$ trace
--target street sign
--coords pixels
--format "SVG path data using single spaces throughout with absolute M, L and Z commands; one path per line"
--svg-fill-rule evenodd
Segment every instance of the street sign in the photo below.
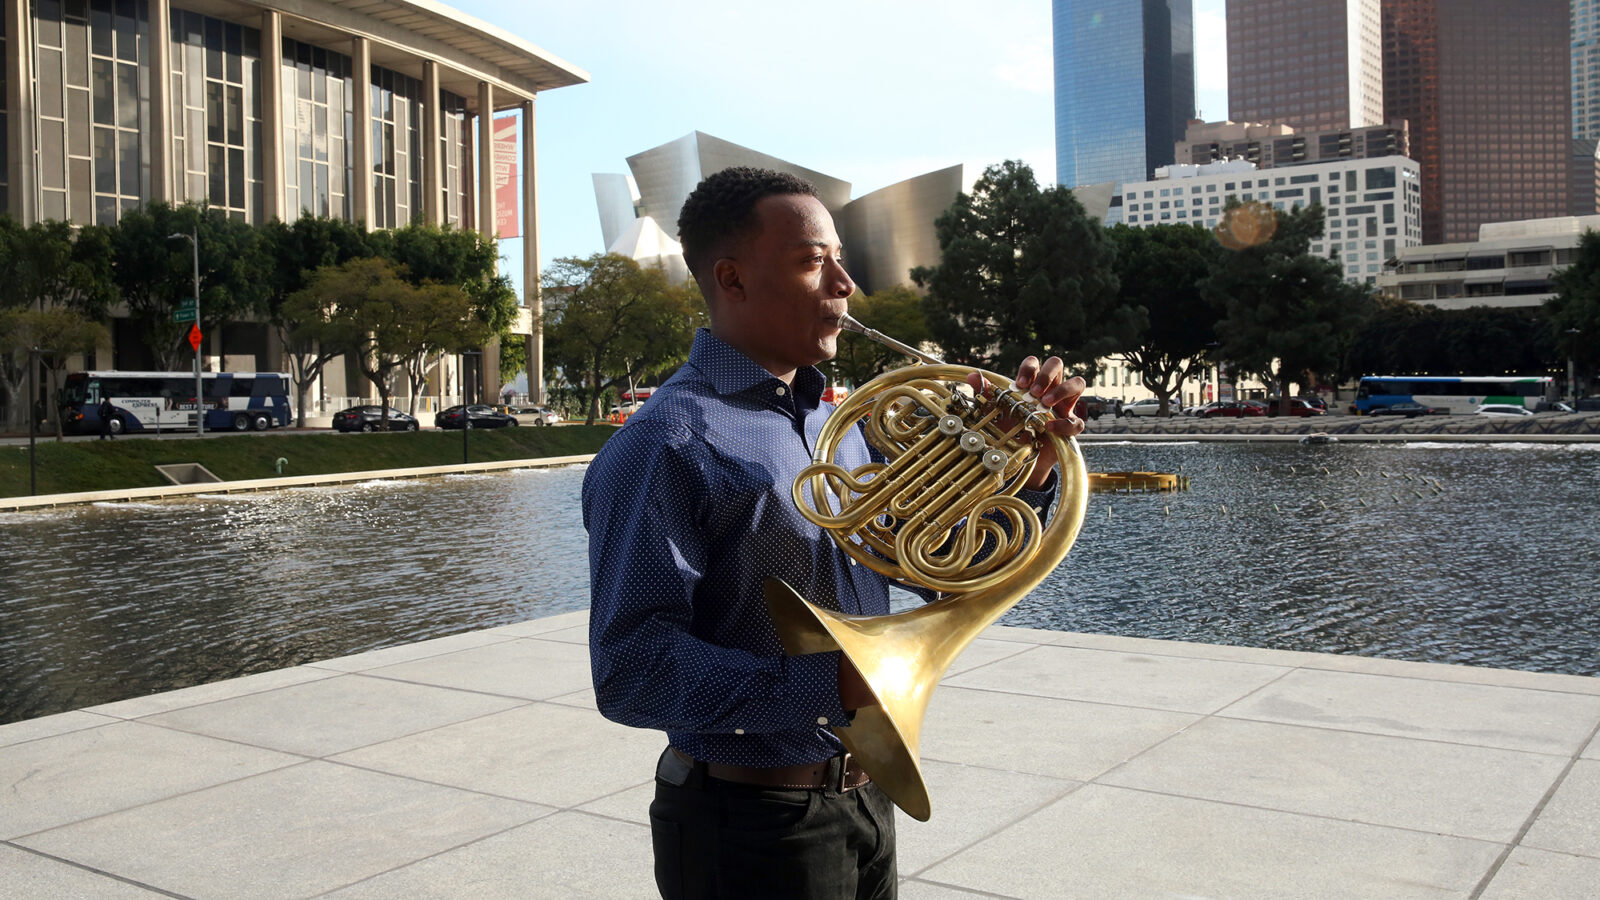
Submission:
M 197 323 L 191 327 L 188 337 L 188 341 L 195 352 L 199 352 L 202 342 L 202 333 Z
M 197 307 L 197 300 L 194 298 L 183 298 L 178 305 L 178 309 L 192 311 Z
M 178 309 L 173 312 L 173 323 L 196 322 L 196 311 L 192 306 L 187 309 Z

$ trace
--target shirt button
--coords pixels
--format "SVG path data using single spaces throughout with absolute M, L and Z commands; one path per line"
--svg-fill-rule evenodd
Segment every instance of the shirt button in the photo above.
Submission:
M 819 725 L 827 725 L 829 720 L 825 717 L 819 717 L 817 721 Z
M 741 735 L 745 734 L 745 730 L 741 728 L 737 728 L 734 730 L 734 734 Z
M 776 389 L 776 394 L 781 397 L 785 395 L 786 389 L 782 386 L 778 386 Z

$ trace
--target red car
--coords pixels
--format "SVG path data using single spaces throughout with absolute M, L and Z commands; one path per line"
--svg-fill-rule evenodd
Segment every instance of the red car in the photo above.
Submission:
M 1269 406 L 1268 415 L 1273 416 L 1286 415 L 1298 417 L 1319 416 L 1326 414 L 1324 409 L 1320 409 L 1303 399 L 1291 398 L 1286 413 L 1279 403 L 1275 402 Z

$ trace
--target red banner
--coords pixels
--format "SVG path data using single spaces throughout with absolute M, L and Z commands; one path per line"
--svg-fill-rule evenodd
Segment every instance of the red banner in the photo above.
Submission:
M 493 119 L 493 144 L 494 152 L 493 181 L 495 194 L 496 232 L 499 238 L 520 237 L 518 208 L 519 194 L 519 183 L 517 163 L 517 143 L 518 119 L 514 114 Z

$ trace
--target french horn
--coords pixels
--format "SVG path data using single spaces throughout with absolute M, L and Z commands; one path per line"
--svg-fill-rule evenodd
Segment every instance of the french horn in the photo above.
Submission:
M 809 603 L 780 579 L 765 580 L 765 599 L 786 653 L 793 655 L 840 650 L 855 667 L 879 703 L 857 710 L 851 725 L 835 730 L 847 750 L 895 804 L 920 822 L 931 818 L 931 802 L 919 762 L 920 732 L 933 689 L 962 650 L 1058 566 L 1083 525 L 1089 481 L 1076 441 L 1045 430 L 1053 414 L 1007 378 L 992 372 L 950 364 L 864 326 L 846 314 L 841 326 L 913 357 L 919 362 L 882 374 L 848 396 L 827 419 L 814 446 L 813 461 L 795 480 L 791 493 L 801 515 L 825 530 L 852 560 L 896 580 L 937 592 L 937 600 L 887 616 L 851 616 Z M 1061 471 L 1057 513 L 1042 527 L 1039 513 L 1016 496 L 1028 478 L 1045 441 L 1052 442 Z M 858 424 L 885 459 L 848 471 L 832 462 L 839 444 Z M 991 389 L 975 396 L 965 379 L 976 370 Z

